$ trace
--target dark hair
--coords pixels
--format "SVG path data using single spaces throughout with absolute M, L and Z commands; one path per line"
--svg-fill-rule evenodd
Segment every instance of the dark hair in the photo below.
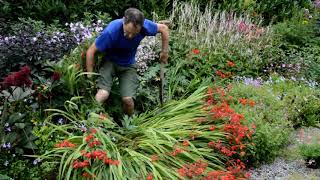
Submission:
M 126 24 L 131 23 L 135 26 L 139 25 L 139 26 L 143 27 L 144 21 L 145 18 L 143 13 L 139 10 L 135 8 L 129 8 L 125 11 L 124 18 L 124 23 Z

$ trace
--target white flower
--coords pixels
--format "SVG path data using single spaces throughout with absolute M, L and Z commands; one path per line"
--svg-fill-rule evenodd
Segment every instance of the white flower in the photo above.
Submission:
M 4 163 L 4 166 L 8 166 L 9 165 L 9 161 L 7 159 Z

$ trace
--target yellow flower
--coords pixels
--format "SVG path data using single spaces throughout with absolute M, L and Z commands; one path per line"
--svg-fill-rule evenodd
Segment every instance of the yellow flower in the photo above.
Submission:
M 39 124 L 38 123 L 35 119 L 32 119 L 31 122 L 35 125 Z
M 306 20 L 305 20 L 301 23 L 303 24 L 307 24 L 310 23 Z

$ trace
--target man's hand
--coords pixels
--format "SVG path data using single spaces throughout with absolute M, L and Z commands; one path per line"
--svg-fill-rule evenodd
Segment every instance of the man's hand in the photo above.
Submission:
M 160 62 L 166 64 L 168 63 L 168 56 L 169 58 L 168 52 L 166 52 L 162 51 L 160 54 Z

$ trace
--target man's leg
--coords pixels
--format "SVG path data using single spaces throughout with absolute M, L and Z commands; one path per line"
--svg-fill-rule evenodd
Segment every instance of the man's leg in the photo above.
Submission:
M 101 103 L 105 102 L 108 98 L 109 97 L 109 93 L 108 91 L 103 89 L 99 89 L 97 93 L 96 94 L 95 98 L 97 102 Z
M 123 107 L 124 111 L 128 116 L 132 116 L 134 112 L 134 102 L 132 97 L 122 97 Z
M 117 67 L 118 71 L 119 80 L 120 86 L 120 92 L 122 99 L 123 103 L 123 107 L 124 111 L 127 115 L 132 116 L 134 112 L 134 100 L 138 86 L 139 83 L 137 75 L 137 71 L 135 67 L 133 66 L 129 66 L 131 67 Z
M 111 90 L 113 80 L 114 72 L 115 72 L 113 63 L 110 61 L 106 61 L 100 69 L 100 76 L 98 80 L 98 84 L 97 85 L 99 89 L 97 93 L 96 94 L 95 98 L 97 102 L 101 103 L 105 102 L 108 98 Z

